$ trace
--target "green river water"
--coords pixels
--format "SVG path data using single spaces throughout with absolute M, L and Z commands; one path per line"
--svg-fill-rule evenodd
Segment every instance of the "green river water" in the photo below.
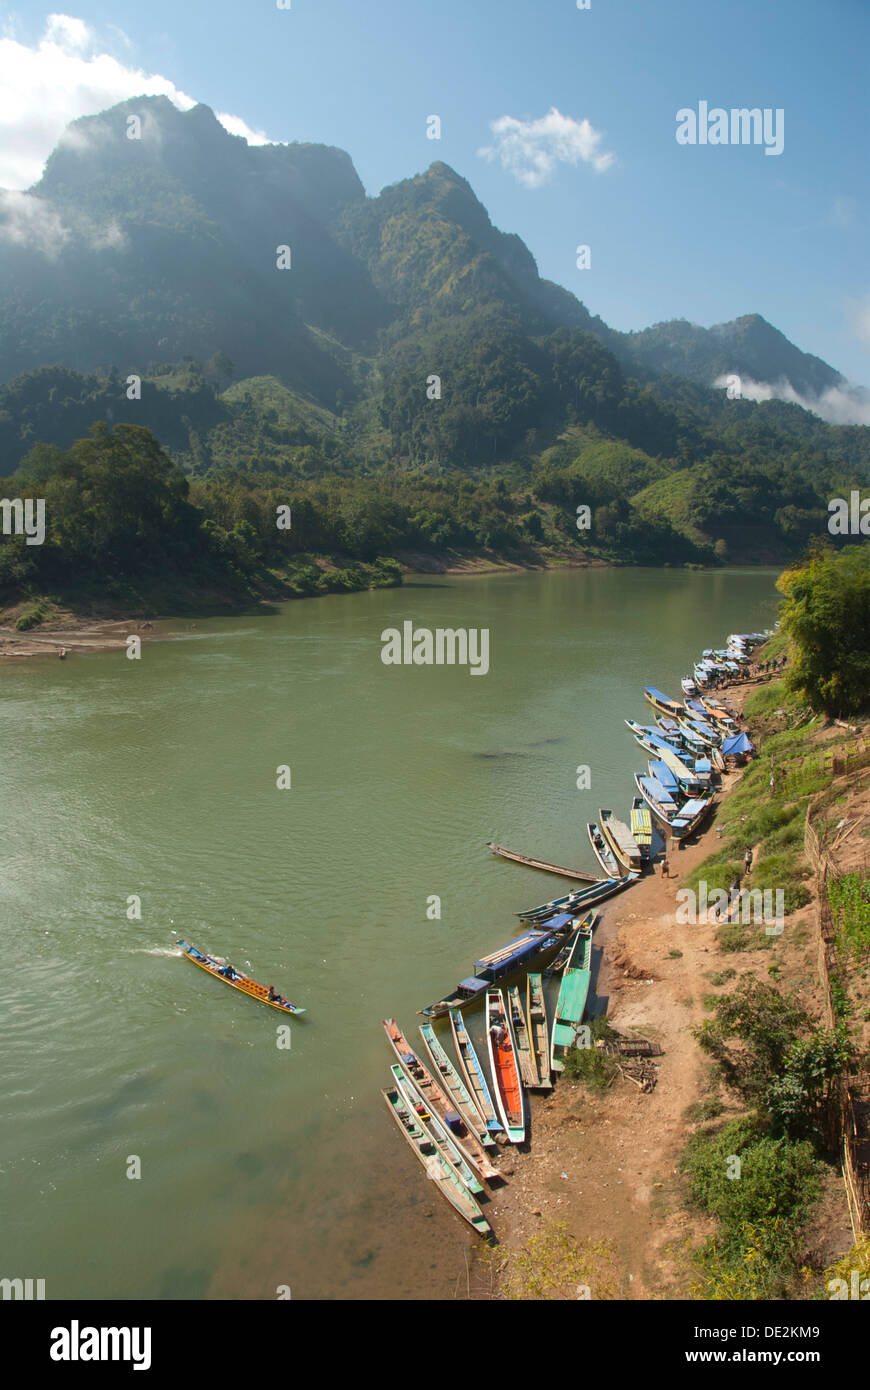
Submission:
M 296 602 L 263 616 L 168 623 L 171 640 L 146 644 L 139 662 L 115 652 L 11 664 L 0 672 L 0 702 L 6 761 L 2 802 L 0 1041 L 0 1277 L 45 1278 L 47 1298 L 273 1298 L 284 1284 L 295 1299 L 451 1297 L 474 1238 L 432 1189 L 396 1132 L 380 1096 L 392 1059 L 379 1020 L 393 1014 L 417 1041 L 415 1012 L 469 973 L 474 959 L 512 936 L 515 911 L 566 890 L 561 880 L 491 858 L 488 838 L 552 861 L 594 868 L 584 826 L 606 804 L 625 816 L 644 757 L 621 721 L 648 715 L 640 690 L 651 682 L 675 694 L 700 649 L 775 620 L 774 572 L 591 569 L 470 579 L 416 578 L 401 589 Z M 408 618 L 418 626 L 490 629 L 490 670 L 382 665 L 380 631 Z M 177 933 L 307 1007 L 286 1051 L 275 1046 L 282 1016 L 209 979 L 176 952 Z M 592 790 L 576 790 L 577 765 L 590 765 Z M 276 789 L 276 768 L 290 765 L 292 789 Z M 141 896 L 142 921 L 127 920 L 129 895 Z M 441 897 L 441 921 L 426 920 L 427 898 Z M 126 1176 L 132 1155 L 141 1159 L 141 1178 Z

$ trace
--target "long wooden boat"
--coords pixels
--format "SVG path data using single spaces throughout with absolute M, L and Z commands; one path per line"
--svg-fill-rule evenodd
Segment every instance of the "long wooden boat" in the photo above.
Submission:
M 705 747 L 710 748 L 717 746 L 721 743 L 721 731 L 714 729 L 709 722 L 705 722 L 695 718 L 685 718 L 680 720 L 679 726 L 687 741 L 694 739 L 699 740 Z
M 507 1001 L 520 1073 L 523 1084 L 528 1088 L 534 1087 L 537 1081 L 537 1069 L 533 1061 L 529 1028 L 519 986 L 510 986 L 507 992 Z
M 709 772 L 705 775 L 696 767 L 696 761 L 691 753 L 677 750 L 674 745 L 657 733 L 649 730 L 635 734 L 636 742 L 655 758 L 663 760 L 679 778 L 695 782 L 700 788 L 709 783 Z
M 621 877 L 605 879 L 585 890 L 581 890 L 564 898 L 516 914 L 519 918 L 546 923 L 556 912 L 575 916 L 592 905 L 596 904 L 621 891 L 636 880 L 636 874 L 627 874 Z
M 241 992 L 282 1012 L 294 1015 L 304 1014 L 306 1010 L 277 994 L 269 987 L 263 986 L 230 965 L 200 951 L 185 940 L 179 940 L 178 945 L 184 955 L 195 964 L 211 975 Z
M 421 1025 L 419 1030 L 425 1046 L 434 1068 L 434 1073 L 453 1103 L 455 1109 L 460 1113 L 468 1128 L 473 1130 L 483 1142 L 483 1135 L 487 1134 L 487 1143 L 494 1143 L 494 1137 L 488 1129 L 486 1123 L 464 1081 L 446 1053 L 431 1024 L 427 1022 Z
M 581 930 L 593 930 L 599 920 L 599 914 L 593 911 L 587 914 L 583 919 L 577 922 L 575 930 L 571 933 L 562 949 L 543 973 L 545 978 L 551 979 L 561 975 L 564 971 L 576 942 L 577 933 Z
M 601 831 L 623 869 L 631 872 L 640 873 L 642 869 L 642 857 L 640 848 L 629 826 L 623 821 L 619 819 L 608 808 L 599 808 L 599 824 Z
M 572 953 L 563 975 L 556 1007 L 551 1035 L 551 1070 L 558 1072 L 564 1070 L 564 1059 L 569 1050 L 576 1046 L 578 1032 L 582 1024 L 587 1002 L 591 978 L 591 953 L 592 931 L 581 929 L 578 933 Z
M 501 989 L 487 990 L 487 1040 L 491 1072 L 494 1080 L 496 1101 L 508 1138 L 514 1144 L 522 1143 L 525 1137 L 525 1120 L 523 1091 L 512 1030 Z
M 676 840 L 683 840 L 692 834 L 706 815 L 712 805 L 713 799 L 711 795 L 690 800 L 680 804 L 656 778 L 635 774 L 635 780 L 638 790 L 659 820 L 665 825 Z
M 702 697 L 700 702 L 711 720 L 726 734 L 732 734 L 739 731 L 737 722 L 724 706 L 709 697 Z
M 408 1107 L 431 1136 L 442 1154 L 470 1192 L 475 1194 L 487 1191 L 463 1154 L 445 1125 L 410 1086 L 400 1066 L 395 1062 L 390 1069 L 397 1089 Z
M 563 867 L 509 850 L 492 842 L 487 842 L 487 847 L 493 854 L 531 868 L 556 874 L 562 877 L 590 882 L 597 882 L 597 875 L 579 869 Z
M 543 972 L 543 977 L 549 979 L 561 975 L 566 965 L 576 938 L 576 929 L 568 938 L 565 944 L 553 960 Z
M 401 1068 L 415 1090 L 428 1105 L 434 1108 L 481 1177 L 487 1181 L 501 1177 L 499 1170 L 492 1164 L 484 1146 L 493 1144 L 492 1136 L 484 1130 L 482 1139 L 476 1128 L 472 1131 L 454 1107 L 448 1096 L 411 1048 L 394 1019 L 383 1020 L 384 1028 Z
M 678 804 L 692 795 L 691 791 L 688 785 L 675 775 L 663 761 L 650 759 L 647 764 L 650 778 L 655 779 L 669 794 L 674 801 Z
M 682 703 L 672 699 L 655 687 L 645 687 L 644 692 L 644 697 L 656 710 L 665 715 L 675 718 L 681 717 L 684 709 Z
M 636 796 L 632 801 L 630 816 L 632 832 L 639 847 L 644 860 L 650 859 L 652 855 L 652 838 L 653 832 L 651 814 L 642 797 Z
M 621 866 L 613 850 L 604 837 L 597 823 L 587 823 L 587 832 L 592 849 L 602 868 L 606 877 L 617 878 L 621 876 Z
M 461 981 L 449 995 L 417 1012 L 429 1018 L 440 1017 L 455 1009 L 470 1007 L 476 1002 L 484 998 L 486 990 L 494 983 L 509 976 L 514 972 L 537 963 L 550 952 L 557 949 L 573 920 L 570 912 L 553 916 L 547 912 L 547 920 L 536 921 L 519 937 L 474 963 L 474 974 Z
M 526 1011 L 528 1023 L 531 1057 L 535 1071 L 535 1080 L 529 1083 L 533 1089 L 552 1089 L 549 1060 L 549 1033 L 543 980 L 541 974 L 529 974 L 527 978 L 527 990 Z
M 492 1230 L 474 1198 L 465 1186 L 457 1174 L 440 1153 L 432 1137 L 426 1133 L 397 1090 L 392 1089 L 382 1091 L 387 1107 L 412 1150 L 424 1168 L 428 1177 L 433 1180 L 445 1198 L 479 1235 L 486 1237 L 492 1236 Z
M 456 1010 L 449 1013 L 450 1026 L 459 1063 L 459 1067 L 467 1086 L 475 1100 L 477 1108 L 490 1132 L 496 1135 L 502 1132 L 502 1124 L 496 1112 L 484 1070 L 474 1048 L 461 1011 Z

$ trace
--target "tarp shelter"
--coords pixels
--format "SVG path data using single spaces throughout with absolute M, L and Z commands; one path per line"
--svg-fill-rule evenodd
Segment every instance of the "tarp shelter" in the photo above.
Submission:
M 746 733 L 740 733 L 724 739 L 720 749 L 723 756 L 734 756 L 750 754 L 754 752 L 754 746 Z

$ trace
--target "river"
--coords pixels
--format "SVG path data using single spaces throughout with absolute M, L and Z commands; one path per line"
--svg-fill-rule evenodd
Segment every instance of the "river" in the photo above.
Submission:
M 511 937 L 516 910 L 563 892 L 560 880 L 491 858 L 488 838 L 555 862 L 595 868 L 584 830 L 602 804 L 626 814 L 643 756 L 621 721 L 647 713 L 640 690 L 650 682 L 674 693 L 701 649 L 775 620 L 774 572 L 613 569 L 412 580 L 401 589 L 293 602 L 262 616 L 175 622 L 134 661 L 121 652 L 10 664 L 0 675 L 6 758 L 2 819 L 0 1041 L 2 1277 L 43 1278 L 50 1298 L 276 1298 L 283 1287 L 296 1299 L 451 1297 L 465 1290 L 464 1256 L 474 1239 L 429 1185 L 398 1136 L 379 1094 L 392 1059 L 379 1020 L 393 1014 L 416 1037 L 416 1011 L 470 972 L 473 959 Z M 380 633 L 409 619 L 417 626 L 489 630 L 491 670 L 483 677 L 458 667 L 383 665 Z M 307 1007 L 284 1049 L 276 1045 L 282 1016 L 209 979 L 176 952 L 182 935 Z M 577 766 L 589 765 L 591 790 L 577 790 Z M 290 767 L 290 789 L 277 789 L 278 767 Z M 427 918 L 427 902 L 441 898 L 441 920 Z

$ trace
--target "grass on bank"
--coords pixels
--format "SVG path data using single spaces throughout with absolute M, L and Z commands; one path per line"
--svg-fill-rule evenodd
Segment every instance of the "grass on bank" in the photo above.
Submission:
M 480 1258 L 483 1268 L 489 1271 L 493 1288 L 497 1288 L 497 1297 L 508 1301 L 573 1300 L 612 1300 L 619 1296 L 615 1268 L 614 1249 L 609 1241 L 586 1239 L 579 1241 L 570 1233 L 565 1222 L 546 1221 L 520 1250 L 491 1246 L 481 1251 Z

